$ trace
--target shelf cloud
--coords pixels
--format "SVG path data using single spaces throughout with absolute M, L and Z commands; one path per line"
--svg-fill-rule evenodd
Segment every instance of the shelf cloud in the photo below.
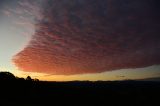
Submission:
M 25 9 L 32 9 L 32 11 L 28 11 L 28 14 L 36 15 L 34 19 L 35 32 L 32 36 L 31 40 L 25 48 L 13 57 L 13 61 L 17 67 L 21 70 L 25 71 L 45 73 L 51 74 L 70 75 L 74 74 L 97 73 L 116 70 L 121 69 L 133 68 L 137 68 L 160 64 L 160 17 L 159 13 L 160 11 L 159 4 L 158 0 L 134 0 L 130 1 L 126 0 L 51 0 L 39 1 L 37 0 L 33 2 L 29 0 L 26 2 L 21 1 L 20 5 Z

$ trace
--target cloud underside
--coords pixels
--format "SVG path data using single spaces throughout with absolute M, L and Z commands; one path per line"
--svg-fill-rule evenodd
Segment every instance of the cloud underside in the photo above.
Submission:
M 157 5 L 156 0 L 135 0 L 131 1 L 125 0 L 74 0 L 70 1 L 66 0 L 46 0 L 41 9 L 41 18 L 36 20 L 35 28 L 35 32 L 31 40 L 27 46 L 20 52 L 13 57 L 13 61 L 19 69 L 25 71 L 38 72 L 52 74 L 59 74 L 66 75 L 75 74 L 92 73 L 96 73 L 121 69 L 131 68 L 135 68 L 144 67 L 152 65 L 160 64 L 160 32 L 159 9 Z M 37 5 L 36 9 L 41 7 Z

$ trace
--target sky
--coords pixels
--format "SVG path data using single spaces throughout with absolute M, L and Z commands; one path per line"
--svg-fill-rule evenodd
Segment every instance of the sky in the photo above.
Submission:
M 158 5 L 160 2 L 157 0 L 136 0 L 132 1 L 124 0 L 100 0 L 102 1 L 94 0 L 44 0 L 1 0 L 0 5 L 0 71 L 8 71 L 20 77 L 25 77 L 29 76 L 43 80 L 59 81 L 82 80 L 90 80 L 94 81 L 99 80 L 117 80 L 136 79 L 155 78 L 160 77 L 160 29 L 159 31 L 160 25 L 160 9 Z

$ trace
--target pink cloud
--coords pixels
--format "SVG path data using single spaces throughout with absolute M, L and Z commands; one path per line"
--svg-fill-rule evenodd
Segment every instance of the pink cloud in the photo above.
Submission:
M 107 71 L 111 71 L 120 69 L 144 67 L 157 64 L 160 64 L 160 33 L 159 26 L 160 28 L 159 18 L 156 17 L 158 12 L 154 5 L 150 4 L 156 4 L 154 0 L 150 3 L 148 0 L 143 1 L 136 0 L 127 2 L 126 0 L 100 0 L 102 1 L 95 0 L 91 1 L 81 0 L 76 0 L 72 2 L 67 0 L 46 0 L 42 8 L 41 6 L 37 5 L 32 6 L 28 4 L 29 8 L 32 8 L 34 15 L 38 18 L 35 24 L 36 31 L 28 45 L 19 53 L 14 56 L 13 61 L 21 70 L 26 71 L 46 73 L 55 74 L 60 74 L 67 75 L 72 74 L 93 73 L 97 73 Z M 39 14 L 34 11 L 41 10 Z

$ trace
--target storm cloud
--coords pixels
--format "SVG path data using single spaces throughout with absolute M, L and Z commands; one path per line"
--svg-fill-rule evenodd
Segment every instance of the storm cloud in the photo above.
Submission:
M 43 1 L 42 5 L 37 4 L 41 1 L 35 0 L 36 4 L 29 1 L 27 1 L 28 7 L 32 7 L 32 11 L 29 11 L 36 17 L 34 25 L 35 27 L 35 32 L 31 40 L 25 48 L 13 57 L 13 61 L 17 67 L 21 70 L 26 71 L 54 74 L 69 75 L 73 74 L 96 73 L 121 69 L 133 68 L 137 68 L 160 64 L 160 17 L 159 0 L 47 0 Z M 22 5 L 27 4 L 22 2 L 20 4 Z

